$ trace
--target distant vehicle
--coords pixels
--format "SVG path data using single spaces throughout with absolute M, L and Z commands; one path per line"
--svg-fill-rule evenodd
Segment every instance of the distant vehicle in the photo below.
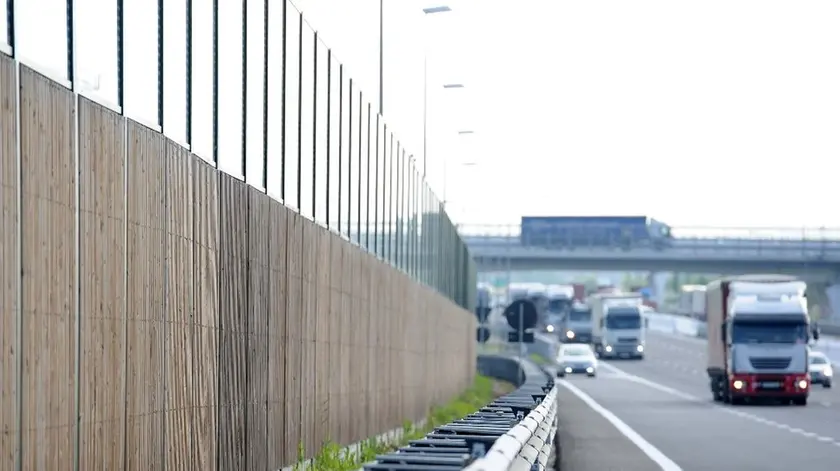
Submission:
M 673 239 L 670 226 L 654 219 L 644 216 L 580 216 L 534 217 L 525 216 L 521 220 L 521 243 L 526 246 L 533 246 L 559 248 L 609 247 L 626 249 L 641 248 L 663 249 L 671 245 Z
M 568 313 L 561 322 L 561 328 L 559 329 L 560 339 L 561 343 L 581 343 L 588 344 L 592 342 L 592 312 L 591 307 L 586 304 L 576 302 L 571 307 Z
M 544 319 L 544 331 L 550 333 L 556 332 L 560 329 L 562 322 L 566 317 L 574 300 L 574 287 L 570 285 L 551 284 L 546 287 L 546 311 Z
M 476 293 L 477 297 L 476 304 L 476 315 L 479 320 L 486 320 L 493 308 L 492 302 L 493 296 L 493 290 L 492 286 L 486 283 L 478 283 Z
M 563 377 L 567 374 L 585 374 L 591 378 L 597 375 L 598 361 L 590 346 L 585 344 L 567 344 L 561 346 L 558 353 L 556 361 L 557 365 L 557 376 Z
M 705 321 L 706 286 L 698 285 L 682 285 L 680 291 L 678 314 L 696 319 L 701 321 Z
M 810 351 L 809 356 L 809 372 L 812 384 L 820 384 L 825 388 L 831 388 L 833 377 L 833 367 L 829 359 L 824 353 L 815 351 Z
M 592 296 L 589 301 L 592 308 L 592 343 L 596 355 L 600 358 L 628 358 L 643 359 L 645 350 L 645 327 L 647 323 L 642 312 L 642 297 L 638 294 L 627 294 L 599 293 Z
M 715 281 L 709 284 L 706 291 L 707 347 L 707 371 L 714 400 L 729 403 L 739 403 L 758 398 L 774 398 L 792 402 L 797 405 L 806 405 L 810 394 L 809 353 L 809 315 L 805 295 L 806 283 L 794 277 L 781 275 L 744 275 Z

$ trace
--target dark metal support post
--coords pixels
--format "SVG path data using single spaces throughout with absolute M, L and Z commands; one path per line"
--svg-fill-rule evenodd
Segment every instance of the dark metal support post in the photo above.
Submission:
M 248 79 L 248 41 L 247 36 L 248 22 L 247 18 L 248 14 L 248 10 L 247 6 L 248 0 L 242 0 L 241 37 L 241 72 L 242 76 L 241 83 L 241 125 L 240 129 L 241 137 L 240 149 L 241 167 L 241 171 L 244 182 L 248 183 L 247 172 L 247 113 Z
M 268 108 L 269 98 L 269 16 L 270 12 L 269 5 L 269 0 L 263 0 L 263 79 L 263 88 L 262 99 L 263 103 L 262 116 L 262 152 L 263 167 L 262 185 L 266 193 L 268 193 L 268 165 L 269 155 L 268 136 L 269 128 L 268 124 L 269 114 Z
M 157 123 L 160 127 L 162 133 L 165 131 L 164 126 L 164 39 L 164 0 L 157 0 L 157 12 L 158 16 L 157 21 Z
M 219 109 L 219 98 L 218 94 L 219 82 L 219 0 L 213 0 L 213 37 L 212 41 L 213 69 L 212 99 L 213 127 L 212 132 L 213 146 L 212 155 L 214 166 L 219 167 Z

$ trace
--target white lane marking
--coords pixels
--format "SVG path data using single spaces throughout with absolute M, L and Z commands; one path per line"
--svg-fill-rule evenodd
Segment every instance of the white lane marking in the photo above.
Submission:
M 605 408 L 584 392 L 566 380 L 561 379 L 559 382 L 567 389 L 574 394 L 613 425 L 616 429 L 632 442 L 664 471 L 682 471 L 682 468 L 664 454 L 611 412 Z
M 713 403 L 713 406 L 726 413 L 750 420 L 754 422 L 764 424 L 778 429 L 787 431 L 806 438 L 813 438 L 821 442 L 829 443 L 840 447 L 840 440 L 818 434 L 793 427 L 789 425 L 725 406 Z M 611 364 L 603 363 L 602 365 L 617 376 L 621 376 L 624 379 L 635 382 L 688 401 L 707 403 L 707 402 L 695 396 L 647 379 L 626 372 Z

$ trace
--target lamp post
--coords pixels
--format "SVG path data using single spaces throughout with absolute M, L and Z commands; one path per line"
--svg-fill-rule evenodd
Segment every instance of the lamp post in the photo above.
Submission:
M 443 176 L 443 185 L 442 204 L 445 211 L 448 202 L 447 197 L 447 193 L 448 181 L 447 177 L 449 164 L 448 161 L 444 161 Z M 472 167 L 478 164 L 475 162 L 461 162 L 458 166 L 467 167 Z M 474 131 L 470 130 L 463 130 L 458 132 L 458 135 L 461 136 L 474 134 Z
M 379 3 L 379 114 L 384 117 L 384 0 L 380 0 Z M 427 15 L 432 14 L 452 11 L 450 7 L 446 5 L 440 5 L 438 6 L 423 8 L 423 12 Z M 425 56 L 424 58 L 424 70 L 425 68 Z

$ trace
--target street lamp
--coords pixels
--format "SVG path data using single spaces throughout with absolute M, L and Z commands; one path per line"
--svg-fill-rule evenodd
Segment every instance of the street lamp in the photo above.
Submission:
M 428 53 L 427 49 L 428 41 L 424 39 L 424 74 L 423 97 L 423 165 L 422 172 L 423 178 L 426 178 L 427 170 L 427 135 L 428 121 L 427 117 L 428 113 Z M 443 13 L 452 11 L 450 7 L 443 5 L 444 6 L 431 7 L 423 9 L 424 14 L 427 15 L 438 13 Z M 443 88 L 464 88 L 463 84 L 446 84 Z
M 444 160 L 443 177 L 443 195 L 442 204 L 445 211 L 447 202 L 447 187 L 448 185 L 447 172 L 449 165 L 448 160 Z M 476 162 L 462 162 L 457 165 L 464 167 L 472 167 L 478 165 Z M 462 130 L 457 133 L 459 135 L 467 135 L 474 134 L 474 130 Z
M 384 117 L 384 0 L 380 0 L 379 3 L 379 114 Z M 446 5 L 440 5 L 431 7 L 423 8 L 423 12 L 427 15 L 452 11 L 450 7 Z M 424 71 L 425 69 L 425 56 L 424 58 Z

